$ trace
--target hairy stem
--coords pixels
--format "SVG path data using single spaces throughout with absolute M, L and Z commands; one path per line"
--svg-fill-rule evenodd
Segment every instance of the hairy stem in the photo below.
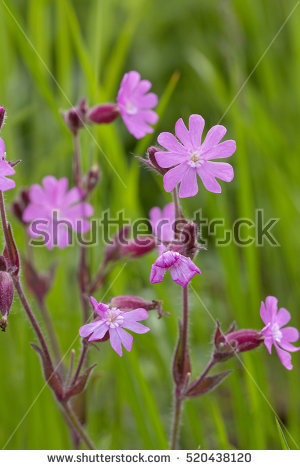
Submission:
M 62 367 L 62 365 L 60 349 L 55 331 L 53 325 L 51 317 L 46 305 L 44 301 L 42 300 L 38 300 L 39 307 L 41 311 L 46 327 L 54 355 L 56 363 L 61 367 Z
M 71 385 L 74 385 L 76 382 L 77 378 L 78 378 L 84 363 L 86 358 L 88 349 L 88 345 L 86 341 L 84 339 L 81 352 L 77 366 L 73 379 Z
M 81 166 L 80 154 L 79 137 L 79 133 L 77 132 L 73 134 L 74 151 L 73 170 L 73 176 L 75 185 L 79 187 L 81 186 L 82 179 Z
M 76 431 L 79 435 L 81 439 L 85 442 L 86 446 L 91 450 L 96 450 L 96 448 L 92 441 L 87 434 L 84 428 L 81 424 L 76 415 L 73 411 L 69 403 L 64 402 L 63 404 L 62 402 L 62 406 L 66 414 L 72 423 Z
M 182 409 L 182 400 L 175 391 L 174 406 L 174 412 L 172 428 L 170 443 L 170 449 L 173 450 L 177 449 L 178 439 L 180 426 L 180 422 Z

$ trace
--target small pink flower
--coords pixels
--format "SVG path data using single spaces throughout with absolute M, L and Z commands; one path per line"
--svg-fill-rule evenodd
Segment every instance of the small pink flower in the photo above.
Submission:
M 43 179 L 43 187 L 37 184 L 32 185 L 29 192 L 30 203 L 26 208 L 23 214 L 23 222 L 32 222 L 28 229 L 29 234 L 34 238 L 39 238 L 42 232 L 48 235 L 45 238 L 45 244 L 49 250 L 56 246 L 62 249 L 66 247 L 70 243 L 69 230 L 82 233 L 87 232 L 90 228 L 90 222 L 85 219 L 93 214 L 93 209 L 91 205 L 85 202 L 81 202 L 83 194 L 80 188 L 75 187 L 68 191 L 68 178 L 62 178 L 58 180 L 52 176 L 48 176 Z
M 109 306 L 103 303 L 98 303 L 94 297 L 89 297 L 95 313 L 100 317 L 91 323 L 82 326 L 79 331 L 80 336 L 85 337 L 89 337 L 88 341 L 99 341 L 109 332 L 110 343 L 112 347 L 119 356 L 122 356 L 122 343 L 127 351 L 131 351 L 133 339 L 132 335 L 127 332 L 124 328 L 139 334 L 147 333 L 151 329 L 139 323 L 139 322 L 148 318 L 148 312 L 143 308 L 139 308 L 129 311 L 123 311 L 117 308 L 109 308 Z
M 135 71 L 130 71 L 123 76 L 117 98 L 117 102 L 121 116 L 129 132 L 134 135 L 135 138 L 139 139 L 143 137 L 148 133 L 152 133 L 153 129 L 147 124 L 155 124 L 158 119 L 158 115 L 150 108 L 154 108 L 157 105 L 158 99 L 156 94 L 152 93 L 147 93 L 152 85 L 148 80 L 141 80 L 140 74 Z
M 267 296 L 265 302 L 261 303 L 260 315 L 263 321 L 266 326 L 260 331 L 264 337 L 264 343 L 269 353 L 271 354 L 273 344 L 284 367 L 290 370 L 293 368 L 291 361 L 291 355 L 286 351 L 294 352 L 300 350 L 300 348 L 289 343 L 299 340 L 299 333 L 297 329 L 293 327 L 289 327 L 281 328 L 290 321 L 291 315 L 285 308 L 277 309 L 278 299 L 272 296 Z
M 1 191 L 5 191 L 11 189 L 15 187 L 15 182 L 12 180 L 5 177 L 15 174 L 15 171 L 8 162 L 5 161 L 5 144 L 2 138 L 0 138 L 0 189 Z
M 221 187 L 215 178 L 228 182 L 232 181 L 234 175 L 232 166 L 227 163 L 210 161 L 213 159 L 220 159 L 229 157 L 236 151 L 236 144 L 234 140 L 229 140 L 219 143 L 226 133 L 226 128 L 220 125 L 216 125 L 209 130 L 202 144 L 201 141 L 202 134 L 205 122 L 202 116 L 195 114 L 190 116 L 189 121 L 189 131 L 186 127 L 182 119 L 180 119 L 176 122 L 175 129 L 176 137 L 172 134 L 168 132 L 161 133 L 158 137 L 158 141 L 161 146 L 167 149 L 167 151 L 156 152 L 155 157 L 158 165 L 163 168 L 171 168 L 164 176 L 164 187 L 167 192 L 172 191 L 180 181 L 181 182 L 179 196 L 183 198 L 193 196 L 198 193 L 197 173 L 201 179 L 203 184 L 208 191 L 216 193 L 221 193 Z
M 198 267 L 194 264 L 190 258 L 184 256 L 177 252 L 173 251 L 167 251 L 160 255 L 152 266 L 150 277 L 150 281 L 152 284 L 162 282 L 165 274 L 169 268 L 172 280 L 181 286 L 186 287 L 192 278 L 196 274 L 202 274 Z

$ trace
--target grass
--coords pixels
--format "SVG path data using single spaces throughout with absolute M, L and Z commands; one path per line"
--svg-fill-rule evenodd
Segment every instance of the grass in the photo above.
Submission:
M 208 251 L 199 255 L 198 262 L 203 274 L 193 281 L 191 323 L 192 360 L 194 373 L 200 372 L 208 357 L 214 324 L 199 298 L 226 329 L 234 319 L 241 328 L 260 328 L 259 305 L 265 295 L 276 295 L 293 314 L 293 325 L 299 327 L 299 255 L 300 161 L 299 124 L 300 10 L 296 1 L 265 0 L 254 2 L 249 0 L 172 2 L 140 1 L 95 0 L 90 2 L 50 0 L 0 0 L 0 102 L 9 112 L 3 134 L 10 159 L 23 159 L 16 175 L 17 187 L 40 181 L 44 175 L 71 176 L 72 143 L 59 112 L 85 96 L 91 104 L 113 100 L 124 71 L 135 69 L 152 81 L 154 91 L 160 95 L 160 119 L 154 135 L 136 143 L 119 120 L 115 125 L 90 128 L 91 135 L 82 132 L 81 144 L 86 170 L 93 161 L 101 166 L 102 180 L 93 200 L 99 214 L 108 207 L 113 215 L 124 206 L 127 217 L 146 217 L 151 206 L 169 202 L 159 179 L 139 166 L 133 156 L 142 155 L 161 130 L 172 131 L 177 118 L 198 112 L 204 116 L 208 127 L 222 119 L 230 137 L 237 140 L 238 150 L 232 160 L 236 179 L 229 185 L 223 184 L 222 196 L 207 193 L 202 189 L 195 198 L 183 202 L 185 212 L 190 216 L 201 207 L 205 218 L 224 217 L 228 228 L 239 217 L 254 218 L 256 208 L 263 208 L 265 216 L 279 219 L 273 232 L 281 246 L 215 246 L 213 236 L 209 240 Z M 169 281 L 151 288 L 148 282 L 149 270 L 154 253 L 134 263 L 129 263 L 116 279 L 120 266 L 116 269 L 106 287 L 96 295 L 107 300 L 112 296 L 129 293 L 165 299 L 165 309 L 171 312 L 170 318 L 158 321 L 154 313 L 150 320 L 152 333 L 135 339 L 133 352 L 121 360 L 105 346 L 92 352 L 92 360 L 99 363 L 89 388 L 89 431 L 99 448 L 167 448 L 167 435 L 171 420 L 172 392 L 170 364 L 176 339 L 181 292 Z M 285 371 L 277 358 L 262 348 L 241 356 L 242 363 L 232 359 L 229 367 L 235 370 L 221 387 L 210 395 L 189 401 L 184 411 L 181 448 L 296 449 L 300 442 L 299 407 L 299 358 L 294 354 L 292 372 Z M 9 449 L 63 449 L 71 446 L 66 428 L 49 390 L 45 389 L 15 432 L 16 427 L 43 386 L 39 362 L 29 343 L 35 338 L 16 299 L 7 332 L 0 337 L 1 377 L 0 388 L 0 447 L 6 444 Z M 59 335 L 62 349 L 67 350 L 80 327 L 80 302 L 75 286 L 76 257 L 72 248 L 50 253 L 37 248 L 36 259 L 40 266 L 49 266 L 54 258 L 59 262 L 56 280 L 47 302 Z M 13 229 L 19 245 L 25 249 L 24 234 L 15 220 Z M 91 256 L 94 270 L 100 260 L 103 246 L 94 248 Z M 114 174 L 110 165 L 115 167 L 127 187 Z M 8 204 L 16 193 L 12 191 L 7 194 Z M 294 12 L 280 30 L 295 6 Z

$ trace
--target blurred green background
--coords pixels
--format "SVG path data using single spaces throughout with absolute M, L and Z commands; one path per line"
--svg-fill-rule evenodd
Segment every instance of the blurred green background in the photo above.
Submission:
M 86 131 L 81 132 L 81 144 L 86 170 L 95 160 L 100 164 L 102 173 L 101 185 L 93 197 L 97 215 L 109 207 L 113 214 L 124 207 L 128 217 L 146 217 L 150 208 L 170 202 L 170 195 L 163 192 L 161 180 L 140 167 L 133 155 L 144 155 L 146 148 L 162 130 L 173 131 L 176 120 L 194 113 L 202 114 L 206 120 L 206 130 L 220 120 L 228 129 L 228 137 L 237 140 L 237 153 L 230 159 L 235 169 L 235 180 L 230 184 L 222 183 L 223 195 L 208 194 L 202 186 L 196 197 L 182 201 L 186 215 L 201 207 L 206 218 L 224 217 L 228 228 L 239 217 L 254 217 L 255 208 L 263 208 L 266 216 L 280 219 L 274 231 L 281 247 L 239 247 L 234 244 L 221 248 L 215 246 L 214 237 L 209 240 L 208 251 L 198 255 L 197 262 L 203 274 L 192 281 L 191 300 L 191 341 L 194 378 L 208 361 L 214 324 L 203 305 L 219 320 L 225 330 L 234 319 L 240 328 L 262 328 L 259 312 L 260 302 L 267 295 L 275 295 L 292 314 L 292 325 L 300 327 L 299 311 L 300 153 L 299 127 L 300 117 L 300 6 L 295 0 L 166 0 L 81 0 L 0 0 L 0 102 L 7 110 L 7 121 L 1 135 L 6 141 L 8 159 L 23 159 L 16 172 L 17 187 L 38 182 L 47 174 L 71 177 L 72 141 L 59 112 L 85 96 L 90 104 L 114 100 L 122 75 L 129 70 L 136 70 L 153 82 L 153 91 L 161 97 L 160 121 L 154 134 L 137 143 L 119 119 L 114 125 L 89 128 L 126 184 L 126 189 L 118 180 L 101 152 Z M 180 289 L 168 278 L 163 284 L 151 287 L 148 280 L 155 252 L 122 268 L 117 266 L 107 285 L 97 293 L 97 298 L 106 301 L 113 295 L 133 294 L 162 299 L 171 316 L 158 321 L 155 312 L 150 315 L 151 334 L 135 336 L 133 351 L 120 359 L 105 343 L 98 351 L 92 347 L 91 362 L 99 362 L 88 390 L 88 431 L 100 449 L 167 449 L 172 405 L 172 386 L 170 367 L 176 338 L 181 299 Z M 236 358 L 218 369 L 229 367 L 235 370 L 219 389 L 209 395 L 186 402 L 180 441 L 181 448 L 279 449 L 283 447 L 298 448 L 300 440 L 299 401 L 299 357 L 293 356 L 294 371 L 285 371 L 275 353 L 270 357 L 265 347 L 241 356 L 244 367 Z M 38 358 L 29 345 L 34 335 L 16 298 L 6 334 L 0 334 L 0 447 L 11 449 L 71 449 L 69 433 L 49 389 L 40 390 L 44 384 Z M 55 259 L 58 263 L 57 277 L 47 303 L 58 333 L 62 350 L 67 351 L 81 324 L 80 302 L 76 284 L 77 249 L 50 252 L 37 247 L 35 255 L 39 267 L 48 267 Z M 25 238 L 21 225 L 9 214 L 19 246 L 25 248 Z M 94 270 L 101 260 L 103 246 L 99 246 L 89 255 Z M 282 427 L 284 438 L 278 430 L 274 409 L 286 427 Z M 14 190 L 6 194 L 8 204 L 18 192 Z

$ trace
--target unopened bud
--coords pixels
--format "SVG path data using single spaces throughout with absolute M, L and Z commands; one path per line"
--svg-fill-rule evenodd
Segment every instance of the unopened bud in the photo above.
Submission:
M 92 167 L 89 171 L 86 177 L 86 189 L 88 194 L 90 194 L 94 189 L 97 185 L 99 181 L 100 175 L 100 173 L 99 166 L 96 164 L 92 166 Z
M 157 147 L 152 146 L 148 148 L 147 152 L 148 160 L 151 165 L 152 169 L 153 169 L 157 172 L 162 175 L 163 175 L 170 169 L 161 168 L 158 164 L 156 160 L 155 155 L 157 152 L 161 151 L 161 149 Z
M 23 188 L 20 192 L 18 197 L 13 201 L 10 207 L 10 209 L 14 216 L 23 224 L 25 224 L 23 221 L 23 214 L 30 202 L 29 189 L 25 188 Z
M 138 257 L 143 255 L 151 251 L 155 248 L 156 244 L 155 238 L 152 236 L 139 236 L 134 239 L 130 240 L 126 245 L 121 246 L 121 252 L 122 256 L 125 256 L 129 255 L 133 257 Z
M 0 129 L 1 129 L 4 123 L 5 119 L 5 110 L 1 105 L 0 108 Z
M 66 123 L 70 130 L 73 134 L 77 134 L 80 128 L 84 127 L 85 123 L 86 116 L 87 110 L 86 100 L 82 99 L 76 107 L 74 107 L 67 111 L 63 113 L 63 117 Z
M 140 297 L 134 296 L 119 296 L 111 299 L 110 303 L 111 307 L 118 308 L 124 310 L 131 310 L 133 309 L 142 308 L 148 311 L 157 310 L 160 319 L 164 315 L 169 316 L 169 313 L 162 310 L 162 301 L 152 300 L 154 301 L 148 301 Z
M 14 289 L 13 282 L 11 278 L 10 274 L 4 271 L 0 271 L 0 310 L 2 317 L 0 320 L 0 328 L 5 331 L 7 324 L 7 318 L 10 312 L 10 309 L 13 301 Z
M 7 264 L 4 256 L 0 255 L 0 271 L 7 271 Z
M 92 123 L 101 124 L 114 122 L 113 121 L 119 116 L 120 112 L 118 106 L 115 104 L 105 104 L 101 105 L 98 105 L 90 109 L 89 110 L 87 114 L 87 119 Z
M 250 329 L 246 329 L 234 331 L 231 329 L 229 333 L 223 334 L 221 331 L 220 326 L 221 325 L 217 324 L 217 329 L 215 333 L 214 342 L 215 346 L 214 355 L 214 359 L 217 361 L 223 361 L 228 359 L 235 355 L 235 354 L 251 350 L 259 346 L 263 341 L 263 335 L 258 331 Z
M 121 245 L 125 243 L 128 237 L 131 230 L 131 227 L 128 225 L 124 225 L 118 232 L 114 237 L 112 241 L 106 246 L 105 253 L 104 262 L 105 264 L 111 261 L 115 261 L 121 258 L 122 257 L 121 252 Z

